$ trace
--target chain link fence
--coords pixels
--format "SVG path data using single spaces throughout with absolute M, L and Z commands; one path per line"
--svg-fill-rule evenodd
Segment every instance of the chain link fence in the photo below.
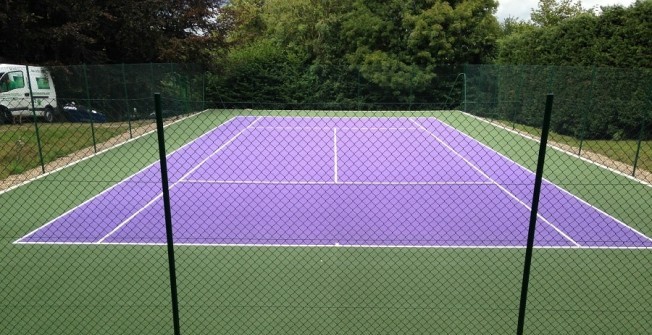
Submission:
M 0 323 L 5 334 L 150 334 L 169 333 L 198 334 L 336 334 L 529 333 L 645 333 L 650 327 L 652 223 L 652 119 L 652 77 L 647 69 L 625 69 L 472 65 L 436 68 L 426 86 L 385 87 L 360 69 L 310 69 L 312 81 L 297 81 L 297 85 L 309 84 L 314 95 L 279 95 L 276 85 L 230 82 L 234 89 L 245 84 L 253 91 L 226 90 L 224 80 L 193 65 L 169 64 L 48 67 L 57 98 L 37 100 L 33 89 L 28 97 L 2 98 L 0 165 L 0 271 L 4 284 L 0 294 Z M 549 124 L 543 121 L 547 93 L 555 94 Z M 536 172 L 541 172 L 540 190 L 535 197 Z M 154 94 L 160 93 L 160 108 L 155 108 Z

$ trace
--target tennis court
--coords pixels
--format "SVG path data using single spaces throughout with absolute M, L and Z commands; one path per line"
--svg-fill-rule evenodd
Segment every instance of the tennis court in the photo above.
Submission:
M 461 248 L 523 248 L 526 242 L 534 173 L 434 117 L 320 117 L 236 116 L 168 155 L 168 166 L 175 245 L 315 246 Z M 114 244 L 161 245 L 166 241 L 159 166 L 156 162 L 15 241 L 19 244 Z M 652 248 L 651 238 L 546 180 L 542 189 L 535 245 L 542 248 Z

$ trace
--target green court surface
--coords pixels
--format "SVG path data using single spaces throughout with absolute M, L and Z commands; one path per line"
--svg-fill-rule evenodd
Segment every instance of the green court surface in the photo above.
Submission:
M 477 248 L 218 247 L 176 246 L 176 260 L 182 334 L 408 334 L 459 333 L 504 334 L 516 331 L 525 249 Z M 173 332 L 166 247 L 162 246 L 84 245 L 19 245 L 12 242 L 157 160 L 156 134 L 150 134 L 0 195 L 0 274 L 0 314 L 3 334 L 157 334 Z M 647 249 L 538 249 L 534 252 L 526 321 L 526 334 L 574 333 L 615 333 L 642 334 L 652 329 L 652 253 Z M 548 150 L 545 178 L 647 235 L 652 235 L 652 188 L 557 150 Z M 174 123 L 165 130 L 168 153 L 236 115 L 371 116 L 435 116 L 527 168 L 535 169 L 538 143 L 460 112 L 376 112 L 209 110 Z

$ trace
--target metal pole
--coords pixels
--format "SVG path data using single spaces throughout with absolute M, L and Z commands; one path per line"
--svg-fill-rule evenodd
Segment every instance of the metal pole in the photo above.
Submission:
M 467 70 L 467 63 L 465 63 L 463 69 L 463 105 L 464 103 L 463 112 L 466 113 L 467 111 L 467 74 L 466 76 Z
M 206 96 L 206 71 L 202 71 L 202 100 L 201 109 L 203 112 L 206 108 L 205 102 Z
M 521 73 L 521 79 L 519 87 L 517 89 L 516 100 L 517 98 L 516 105 L 514 111 L 512 115 L 512 128 L 514 131 L 515 127 L 516 121 L 516 116 L 518 112 L 522 105 L 523 88 L 525 79 L 525 77 L 524 73 Z M 518 66 L 515 67 L 518 69 Z
M 125 96 L 127 108 L 126 107 L 127 114 L 130 139 L 133 138 L 132 129 L 131 118 L 132 120 L 132 113 L 130 112 L 130 108 L 128 92 L 126 80 L 125 68 L 125 64 L 123 62 L 121 65 L 123 81 L 123 84 Z
M 641 124 L 639 135 L 637 146 L 637 150 L 636 152 L 634 161 L 633 166 L 632 176 L 635 177 L 638 163 L 640 157 L 640 153 L 643 139 L 645 136 L 645 127 L 647 120 L 647 118 L 643 118 L 643 120 Z
M 581 156 L 581 152 L 582 152 L 586 129 L 587 125 L 586 126 L 588 115 L 592 110 L 593 102 L 593 93 L 596 75 L 596 70 L 595 65 L 592 69 L 592 74 L 591 85 L 589 93 L 589 108 L 583 113 L 582 118 L 582 122 L 580 136 L 580 141 L 578 153 L 578 156 Z
M 29 70 L 29 66 L 26 66 L 27 79 L 29 91 L 31 102 L 33 121 L 35 129 L 39 157 L 42 173 L 45 173 L 43 153 L 42 150 L 42 146 L 40 137 L 40 133 L 37 120 L 34 97 L 33 91 L 31 83 L 31 78 Z
M 97 153 L 96 136 L 95 137 L 94 124 L 93 117 L 91 112 L 92 110 L 92 105 L 90 97 L 89 87 L 87 73 L 87 68 L 86 64 L 83 64 L 83 69 L 84 79 L 86 87 L 86 93 L 88 105 L 89 113 L 89 119 L 91 124 L 92 142 L 93 140 L 94 153 Z
M 524 325 L 526 309 L 527 297 L 534 241 L 535 237 L 536 225 L 538 209 L 542 180 L 546 150 L 551 118 L 554 95 L 549 93 L 547 97 L 539 151 L 534 190 L 527 241 L 520 301 L 517 329 L 517 334 L 522 335 L 524 330 Z
M 154 93 L 157 130 L 161 172 L 161 177 L 163 196 L 165 221 L 167 242 L 171 293 L 174 331 L 175 335 L 180 335 L 180 327 L 178 305 L 178 299 L 176 279 L 176 272 L 174 250 L 174 246 L 169 189 L 167 170 L 166 153 L 163 124 L 160 93 Z

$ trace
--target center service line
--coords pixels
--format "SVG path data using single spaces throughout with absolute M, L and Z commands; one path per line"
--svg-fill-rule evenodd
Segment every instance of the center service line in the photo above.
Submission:
M 338 183 L 338 163 L 337 144 L 337 128 L 333 128 L 334 132 L 333 131 L 334 147 L 334 182 L 337 183 Z

